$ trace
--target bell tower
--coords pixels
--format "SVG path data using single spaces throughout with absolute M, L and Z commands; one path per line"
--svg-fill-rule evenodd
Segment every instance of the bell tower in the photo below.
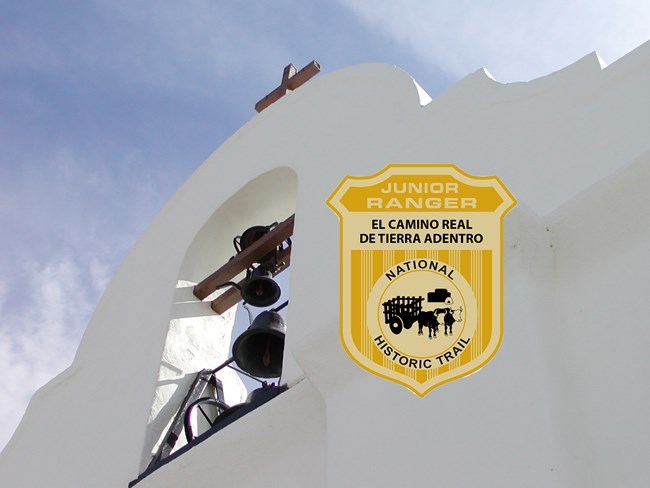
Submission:
M 257 487 L 274 483 L 294 487 L 480 485 L 527 486 L 642 486 L 650 479 L 647 381 L 649 332 L 646 324 L 650 233 L 647 182 L 650 178 L 650 42 L 605 68 L 594 53 L 559 71 L 526 83 L 501 84 L 481 68 L 432 100 L 404 70 L 381 64 L 360 65 L 320 76 L 294 91 L 301 72 L 289 67 L 270 99 L 275 99 L 215 151 L 178 190 L 135 244 L 108 286 L 91 319 L 72 366 L 37 392 L 12 440 L 0 456 L 0 485 L 24 488 L 218 486 Z M 423 344 L 445 341 L 442 321 L 437 337 L 419 336 L 414 320 L 437 316 L 452 322 L 483 309 L 460 302 L 466 286 L 491 294 L 490 282 L 455 279 L 493 261 L 449 253 L 423 256 L 357 253 L 348 296 L 341 296 L 341 237 L 338 218 L 325 203 L 342 181 L 354 181 L 365 196 L 364 180 L 399 165 L 453 166 L 470 175 L 499 178 L 519 202 L 503 222 L 502 268 L 491 270 L 502 278 L 503 333 L 492 361 L 464 377 L 441 384 L 424 396 L 371 373 L 350 358 L 341 337 L 343 321 L 366 324 L 364 313 L 341 318 L 343 300 L 373 294 L 375 261 L 439 263 L 437 278 L 414 294 L 399 291 L 375 297 L 372 314 L 391 317 L 409 308 L 408 321 L 393 326 Z M 355 346 L 381 361 L 395 333 L 389 325 L 382 344 L 372 336 L 354 335 Z M 245 297 L 252 311 L 242 331 L 233 332 L 235 307 Z M 450 354 L 439 356 L 450 363 L 475 344 L 449 340 Z M 416 355 L 393 366 L 407 377 L 419 363 Z M 287 307 L 280 273 L 290 263 L 291 291 Z M 372 232 L 373 207 L 361 215 L 368 226 L 350 239 Z M 261 379 L 246 389 L 234 367 Z M 385 204 L 380 188 L 371 203 Z M 395 269 L 397 281 L 409 274 Z

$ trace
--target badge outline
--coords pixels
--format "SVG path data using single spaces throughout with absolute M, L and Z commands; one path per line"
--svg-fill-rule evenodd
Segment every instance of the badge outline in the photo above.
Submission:
M 504 295 L 503 265 L 504 245 L 504 218 L 518 203 L 514 196 L 497 175 L 480 176 L 472 175 L 462 170 L 455 163 L 390 163 L 376 173 L 365 176 L 345 176 L 327 198 L 326 203 L 339 219 L 339 339 L 348 356 L 360 367 L 373 375 L 394 383 L 398 383 L 422 398 L 435 389 L 450 382 L 472 375 L 487 365 L 500 349 L 503 339 Z M 502 201 L 491 213 L 498 214 L 499 232 L 498 249 L 490 248 L 498 257 L 498 270 L 492 270 L 492 279 L 498 276 L 499 282 L 499 301 L 492 300 L 492 305 L 498 305 L 498 320 L 492 322 L 491 331 L 498 331 L 498 339 L 492 349 L 484 355 L 485 350 L 478 356 L 479 360 L 477 365 L 435 383 L 421 390 L 415 388 L 405 381 L 390 375 L 379 369 L 380 365 L 364 355 L 359 350 L 359 356 L 378 367 L 374 369 L 367 365 L 351 351 L 345 337 L 344 303 L 345 297 L 344 279 L 346 275 L 344 263 L 350 264 L 350 256 L 345 254 L 344 243 L 344 212 L 353 213 L 344 209 L 341 198 L 350 187 L 370 187 L 388 179 L 395 175 L 418 175 L 414 172 L 419 168 L 423 169 L 422 175 L 431 175 L 452 176 L 461 182 L 473 187 L 489 187 L 495 190 Z M 351 248 L 346 253 L 350 254 Z

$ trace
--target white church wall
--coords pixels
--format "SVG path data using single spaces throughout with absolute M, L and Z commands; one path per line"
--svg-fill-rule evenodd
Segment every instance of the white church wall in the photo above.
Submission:
M 278 397 L 225 428 L 170 463 L 163 466 L 137 484 L 138 488 L 194 485 L 201 486 L 236 486 L 240 488 L 255 488 L 268 485 L 322 487 L 327 486 L 326 469 L 328 457 L 326 447 L 326 414 L 323 398 L 308 380 L 303 380 Z
M 563 462 L 559 455 L 560 438 L 549 392 L 550 379 L 546 361 L 553 353 L 544 339 L 544 314 L 531 312 L 544 308 L 540 299 L 548 290 L 550 248 L 546 230 L 541 220 L 529 211 L 516 208 L 508 217 L 506 244 L 506 323 L 511 325 L 506 329 L 501 349 L 493 361 L 472 376 L 444 385 L 423 398 L 367 373 L 356 366 L 343 352 L 338 337 L 338 317 L 334 313 L 310 339 L 296 345 L 291 351 L 307 376 L 321 392 L 327 405 L 328 486 L 406 486 L 433 482 L 452 483 L 456 486 L 477 486 L 485 482 L 505 486 L 553 486 L 562 483 Z M 321 289 L 319 299 L 336 301 L 335 295 Z M 301 276 L 293 276 L 294 284 Z
M 178 287 L 167 336 L 161 360 L 157 383 L 153 399 L 140 469 L 144 471 L 162 442 L 170 424 L 194 380 L 196 373 L 205 368 L 214 368 L 229 357 L 229 347 L 235 312 L 234 308 L 221 315 L 214 314 L 207 303 L 198 302 L 192 293 L 193 287 L 186 282 L 180 282 Z M 246 397 L 246 388 L 233 370 L 226 369 L 219 372 L 218 377 L 223 383 L 223 389 L 226 403 L 233 405 L 244 401 Z M 176 449 L 185 444 L 185 437 L 183 435 L 176 444 Z
M 424 107 L 414 80 L 397 68 L 380 65 L 359 66 L 317 78 L 258 115 L 217 150 L 178 191 L 131 252 L 109 286 L 90 323 L 72 368 L 38 392 L 14 438 L 0 457 L 1 476 L 29 487 L 49 482 L 50 486 L 124 486 L 139 474 L 154 434 L 147 432 L 178 281 L 199 282 L 232 254 L 229 240 L 250 225 L 267 224 L 297 211 L 291 263 L 292 285 L 283 379 L 292 388 L 144 478 L 139 486 L 169 486 L 222 478 L 232 486 L 256 486 L 271 479 L 286 486 L 378 486 L 448 484 L 471 486 L 486 483 L 507 486 L 605 486 L 619 474 L 634 487 L 646 472 L 635 465 L 649 448 L 641 414 L 648 398 L 638 375 L 618 376 L 625 370 L 649 366 L 641 357 L 650 334 L 642 327 L 642 294 L 649 286 L 633 272 L 648 272 L 639 261 L 649 232 L 640 225 L 634 228 L 608 211 L 626 185 L 608 187 L 609 176 L 628 178 L 642 206 L 620 207 L 640 219 L 648 212 L 641 182 L 647 177 L 644 162 L 630 166 L 631 161 L 648 153 L 650 43 L 603 70 L 599 59 L 592 55 L 559 72 L 526 84 L 500 85 L 481 70 Z M 498 175 L 519 200 L 519 206 L 506 217 L 504 256 L 504 339 L 494 359 L 479 372 L 437 388 L 423 398 L 362 370 L 343 352 L 339 339 L 339 222 L 324 202 L 344 176 L 374 174 L 388 162 L 453 163 L 472 175 Z M 608 320 L 620 311 L 619 302 L 636 318 L 620 325 L 627 334 L 614 335 Z M 597 272 L 599 258 L 612 246 L 622 247 L 616 266 Z M 617 303 L 594 307 L 612 280 L 622 284 L 613 294 Z M 596 225 L 603 214 L 610 232 L 602 240 Z M 611 421 L 621 394 L 626 416 Z M 617 364 L 600 362 L 609 346 L 617 356 Z M 34 457 L 45 460 L 39 472 L 25 469 Z M 601 334 L 585 334 L 592 321 Z M 635 239 L 616 240 L 629 231 Z
M 650 468 L 647 463 L 650 429 L 647 415 L 650 410 L 650 392 L 647 383 L 650 361 L 647 352 L 650 347 L 650 333 L 647 326 L 648 296 L 650 289 L 650 262 L 648 258 L 650 200 L 647 185 L 650 180 L 650 151 L 647 152 L 610 178 L 598 183 L 561 207 L 548 218 L 554 249 L 556 276 L 552 305 L 556 311 L 555 320 L 550 325 L 561 360 L 557 363 L 556 383 L 562 390 L 563 429 L 570 463 L 580 467 L 583 474 L 589 474 L 595 486 L 642 486 L 650 476 Z

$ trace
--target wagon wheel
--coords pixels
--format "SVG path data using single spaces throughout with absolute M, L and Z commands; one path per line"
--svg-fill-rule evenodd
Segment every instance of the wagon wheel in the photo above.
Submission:
M 405 329 L 410 329 L 413 325 L 416 320 L 417 319 L 413 316 L 409 316 L 403 325 Z
M 397 335 L 401 332 L 403 327 L 403 322 L 402 320 L 399 316 L 395 315 L 390 318 L 388 323 L 392 332 Z

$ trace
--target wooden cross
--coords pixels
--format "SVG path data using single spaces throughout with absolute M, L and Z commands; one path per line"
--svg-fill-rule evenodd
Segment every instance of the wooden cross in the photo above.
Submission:
M 260 112 L 278 100 L 286 94 L 287 90 L 294 90 L 299 87 L 320 72 L 320 66 L 318 62 L 314 60 L 298 72 L 293 64 L 289 64 L 284 69 L 281 85 L 255 104 L 255 111 Z

